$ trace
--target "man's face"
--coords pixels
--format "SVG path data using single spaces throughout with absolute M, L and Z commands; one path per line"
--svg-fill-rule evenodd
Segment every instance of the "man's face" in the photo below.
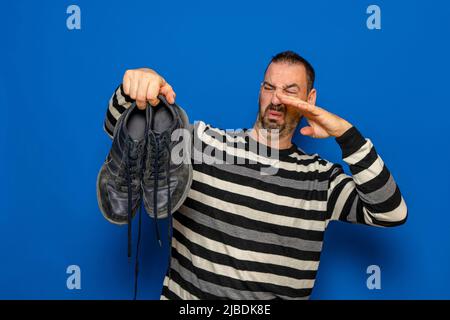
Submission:
M 287 135 L 293 132 L 297 126 L 301 118 L 301 113 L 295 107 L 288 107 L 281 103 L 276 96 L 276 92 L 298 97 L 307 102 L 308 97 L 307 86 L 307 76 L 305 67 L 300 64 L 293 64 L 282 62 L 278 62 L 270 64 L 266 72 L 264 80 L 261 86 L 259 97 L 259 102 L 258 127 L 265 129 L 278 129 L 280 137 Z

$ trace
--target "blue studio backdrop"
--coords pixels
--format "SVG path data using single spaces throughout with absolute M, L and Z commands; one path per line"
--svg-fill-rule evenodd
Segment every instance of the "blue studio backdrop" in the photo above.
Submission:
M 406 225 L 387 229 L 333 222 L 328 228 L 313 299 L 450 299 L 450 244 L 449 171 L 446 167 L 450 161 L 448 122 L 450 111 L 448 96 L 450 1 L 325 0 L 309 1 L 110 1 L 28 1 L 2 1 L 0 13 L 1 48 L 0 53 L 1 162 L 0 241 L 0 299 L 132 299 L 134 266 L 126 257 L 126 228 L 108 224 L 98 209 L 95 188 L 96 175 L 112 144 L 102 127 L 108 100 L 127 69 L 147 66 L 159 71 L 175 88 L 178 103 L 187 110 L 191 120 L 202 120 L 222 128 L 249 128 L 255 121 L 259 86 L 267 63 L 274 54 L 290 49 L 306 57 L 315 67 L 317 75 L 318 104 L 350 121 L 367 137 L 371 139 L 396 179 L 408 205 L 409 217 Z M 155 239 L 152 221 L 144 215 L 139 292 L 139 299 L 158 299 L 167 263 L 167 240 L 160 249 Z M 298 135 L 294 141 L 307 152 L 316 153 L 333 162 L 341 162 L 339 149 L 334 139 L 316 140 Z M 378 5 L 381 29 L 368 28 L 369 5 Z M 381 288 L 369 289 L 367 283 L 372 265 L 379 266 Z M 80 287 L 69 287 L 73 273 L 75 265 Z M 164 219 L 160 230 L 166 230 L 168 222 Z

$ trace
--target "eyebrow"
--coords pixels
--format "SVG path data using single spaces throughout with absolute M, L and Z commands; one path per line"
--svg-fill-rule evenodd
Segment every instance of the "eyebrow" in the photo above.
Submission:
M 301 88 L 295 83 L 293 84 L 287 85 L 287 86 L 282 89 L 288 89 L 294 87 Z
M 263 81 L 263 85 L 267 85 L 271 87 L 275 87 L 275 86 L 268 82 L 267 81 Z
M 283 86 L 283 90 L 290 89 L 288 88 L 296 87 L 300 89 L 299 85 L 295 83 L 291 84 L 290 84 L 284 87 Z M 276 87 L 272 84 L 266 81 L 263 81 L 263 84 L 269 85 L 270 87 L 274 88 Z

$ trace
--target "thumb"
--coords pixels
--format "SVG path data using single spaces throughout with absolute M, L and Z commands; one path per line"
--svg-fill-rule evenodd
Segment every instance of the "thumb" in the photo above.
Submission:
M 300 133 L 303 135 L 312 137 L 314 134 L 314 130 L 311 126 L 308 126 L 301 128 Z

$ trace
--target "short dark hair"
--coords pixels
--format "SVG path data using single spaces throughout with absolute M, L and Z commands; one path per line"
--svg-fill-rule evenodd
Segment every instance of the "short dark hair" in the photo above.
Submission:
M 289 51 L 284 51 L 277 54 L 273 56 L 270 62 L 267 66 L 265 71 L 266 73 L 268 68 L 271 63 L 278 63 L 283 62 L 293 64 L 301 64 L 305 67 L 307 76 L 307 91 L 310 92 L 314 86 L 315 77 L 315 73 L 314 69 L 310 63 L 306 59 L 302 57 L 298 54 L 292 51 L 288 50 Z

